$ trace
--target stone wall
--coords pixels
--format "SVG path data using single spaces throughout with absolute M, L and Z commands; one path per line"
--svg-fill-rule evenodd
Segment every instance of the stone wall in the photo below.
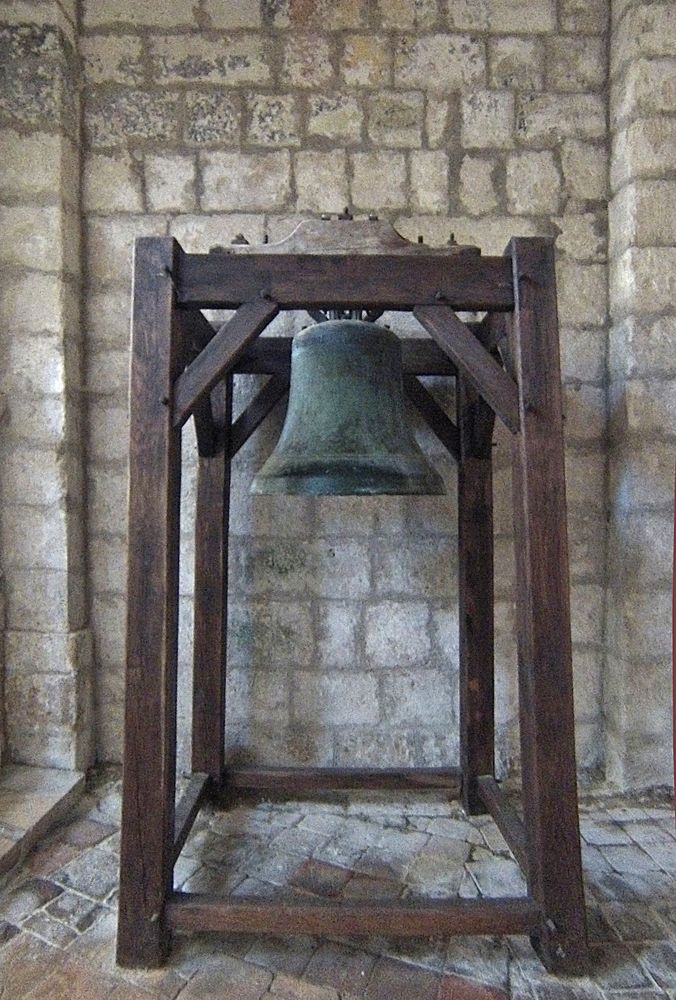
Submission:
M 613 2 L 610 78 L 610 124 L 612 139 L 610 225 L 610 293 L 612 320 L 609 341 L 610 460 L 609 503 L 611 513 L 610 532 L 608 651 L 606 690 L 608 739 L 607 778 L 622 788 L 672 782 L 673 765 L 668 737 L 671 717 L 670 623 L 676 417 L 676 362 L 674 309 L 676 286 L 676 183 L 674 176 L 676 139 L 676 17 L 671 3 Z
M 121 0 L 93 0 L 83 6 L 81 47 L 85 85 L 86 322 L 89 407 L 89 532 L 93 615 L 98 667 L 98 754 L 103 759 L 119 759 L 122 731 L 128 313 L 131 240 L 135 235 L 171 233 L 188 250 L 205 250 L 242 232 L 251 242 L 284 237 L 300 216 L 350 207 L 355 213 L 377 212 L 410 238 L 443 244 L 451 234 L 500 254 L 511 234 L 557 234 L 567 426 L 579 752 L 581 772 L 594 775 L 603 763 L 601 673 L 604 615 L 606 252 L 605 4 L 550 0 L 470 2 L 263 2 L 138 5 Z M 230 752 L 265 760 L 438 764 L 457 756 L 457 612 L 454 469 L 429 434 L 420 433 L 449 484 L 448 499 L 250 500 L 247 491 L 252 475 L 275 440 L 272 427 L 238 457 L 234 474 L 230 720 Z M 499 744 L 504 763 L 516 754 L 517 717 L 513 676 L 512 554 L 506 436 L 497 432 Z M 191 531 L 185 518 L 181 666 L 189 662 Z M 280 319 L 275 332 L 288 332 L 309 321 L 301 316 Z M 404 335 L 418 332 L 410 320 L 387 318 Z M 188 460 L 185 493 L 190 501 L 193 484 Z M 190 706 L 181 701 L 183 736 Z
M 85 767 L 92 761 L 91 647 L 86 596 L 81 379 L 78 62 L 74 2 L 3 5 L 0 50 L 3 83 L 0 93 L 0 334 L 3 362 L 0 378 L 0 545 L 6 604 L 4 641 L 6 662 L 7 738 L 9 757 L 20 762 L 75 768 Z

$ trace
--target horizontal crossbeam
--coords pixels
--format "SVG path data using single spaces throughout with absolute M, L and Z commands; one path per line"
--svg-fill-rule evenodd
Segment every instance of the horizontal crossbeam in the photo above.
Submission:
M 193 308 L 234 308 L 263 294 L 279 304 L 280 309 L 412 309 L 415 305 L 433 304 L 441 298 L 461 310 L 511 310 L 514 302 L 510 262 L 504 257 L 482 257 L 472 254 L 408 257 L 392 254 L 363 255 L 345 254 L 324 256 L 311 254 L 290 253 L 273 255 L 187 254 L 182 256 L 177 285 L 178 305 Z
M 415 899 L 396 901 L 389 899 L 348 902 L 299 898 L 292 900 L 268 900 L 257 897 L 222 898 L 209 894 L 174 893 L 169 899 L 166 911 L 167 922 L 173 929 L 186 931 L 241 932 L 276 934 L 416 936 L 420 937 L 473 934 L 526 934 L 536 931 L 540 918 L 540 907 L 531 898 L 425 900 Z
M 247 767 L 228 769 L 225 779 L 227 788 L 274 791 L 281 794 L 291 792 L 295 793 L 324 791 L 337 789 L 441 789 L 455 799 L 460 795 L 462 776 L 458 768 L 314 768 Z
M 288 377 L 290 370 L 290 363 L 293 337 L 272 337 L 262 336 L 248 346 L 233 368 L 235 374 L 284 374 Z M 455 376 L 456 367 L 440 347 L 432 339 L 420 338 L 405 338 L 400 341 L 402 353 L 402 367 L 404 373 L 415 375 Z

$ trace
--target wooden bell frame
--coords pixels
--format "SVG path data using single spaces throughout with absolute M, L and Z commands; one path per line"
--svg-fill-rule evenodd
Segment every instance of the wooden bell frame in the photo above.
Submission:
M 282 244 L 232 247 L 226 253 L 185 254 L 173 238 L 141 238 L 136 242 L 133 295 L 126 708 L 117 959 L 121 965 L 153 967 L 167 958 L 172 930 L 353 935 L 527 934 L 550 970 L 574 971 L 587 952 L 577 807 L 561 391 L 553 243 L 547 238 L 512 238 L 503 257 L 484 257 L 468 248 L 433 249 L 410 244 L 382 222 L 305 222 Z M 257 338 L 280 309 L 410 309 L 431 337 L 402 341 L 406 391 L 459 465 L 460 768 L 371 769 L 227 767 L 224 754 L 228 524 L 231 458 L 289 388 L 290 338 Z M 526 875 L 528 894 L 520 898 L 354 901 L 225 898 L 173 891 L 173 868 L 203 801 L 237 791 L 293 794 L 335 788 L 436 788 L 461 799 L 468 814 L 491 813 Z M 492 438 L 495 415 L 511 430 L 512 442 L 523 820 L 514 812 L 494 776 Z M 181 428 L 193 416 L 199 452 L 195 545 L 192 777 L 183 798 L 175 805 L 176 706 Z M 238 419 L 232 421 L 232 375 L 261 372 L 272 377 Z M 457 377 L 457 425 L 440 408 L 417 377 L 431 374 Z M 200 312 L 204 308 L 236 309 L 232 318 L 215 331 Z M 463 324 L 454 310 L 488 311 L 481 323 Z

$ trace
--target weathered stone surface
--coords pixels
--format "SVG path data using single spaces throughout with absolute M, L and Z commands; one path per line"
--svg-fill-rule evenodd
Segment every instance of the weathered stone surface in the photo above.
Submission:
M 85 26 L 111 25 L 116 27 L 120 24 L 145 25 L 161 27 L 193 26 L 193 10 L 178 0 L 170 0 L 159 7 L 152 5 L 138 5 L 132 0 L 86 0 L 83 6 L 83 19 Z
M 516 132 L 518 140 L 524 144 L 542 146 L 555 146 L 564 138 L 591 139 L 603 137 L 605 130 L 605 109 L 601 97 L 595 94 L 531 94 L 520 95 L 517 104 L 517 117 Z
M 425 130 L 427 139 L 427 143 L 430 148 L 437 148 L 444 145 L 445 137 L 449 116 L 449 104 L 446 99 L 428 95 L 426 105 L 426 109 Z
M 394 71 L 395 85 L 399 87 L 417 87 L 433 91 L 448 92 L 467 86 L 481 85 L 485 80 L 486 69 L 484 47 L 481 41 L 469 35 L 452 35 L 433 34 L 420 37 L 403 36 L 398 40 L 395 52 Z
M 302 34 L 293 33 L 284 40 L 282 78 L 291 85 L 303 88 L 310 88 L 327 85 L 332 79 L 334 72 L 331 49 L 328 40 L 320 35 Z
M 533 2 L 526 0 L 488 0 L 479 4 L 472 0 L 448 0 L 448 20 L 451 27 L 473 30 L 488 30 L 497 34 L 530 34 L 554 31 L 556 24 L 556 6 L 554 0 L 537 0 Z
M 378 667 L 411 667 L 427 664 L 430 653 L 430 642 L 427 629 L 429 613 L 426 605 L 421 602 L 382 601 L 367 608 L 365 618 L 366 640 L 366 653 L 369 661 Z
M 366 34 L 352 34 L 345 36 L 340 64 L 342 78 L 347 86 L 366 87 L 387 85 L 390 76 L 391 56 L 388 37 Z
M 217 0 L 205 0 L 204 9 L 212 27 L 218 29 L 249 28 L 258 28 L 261 24 L 261 15 L 259 4 L 253 3 L 248 0 L 229 0 L 225 4 Z
M 296 100 L 293 95 L 276 96 L 264 94 L 255 94 L 248 102 L 249 125 L 247 134 L 250 143 L 266 146 L 295 146 L 300 144 L 299 121 Z
M 434 26 L 437 19 L 437 0 L 379 0 L 379 14 L 384 25 L 395 30 L 407 30 L 412 28 L 423 29 L 428 29 Z
M 253 35 L 237 35 L 211 40 L 199 35 L 184 34 L 151 37 L 150 48 L 156 80 L 161 83 L 182 82 L 203 82 L 233 84 L 267 83 L 271 77 L 264 38 Z
M 89 96 L 85 110 L 85 128 L 89 141 L 94 146 L 103 147 L 125 145 L 130 139 L 164 141 L 174 139 L 178 132 L 178 94 L 129 89 L 107 90 L 93 91 Z
M 309 27 L 322 31 L 336 31 L 361 27 L 363 10 L 360 0 L 343 0 L 339 5 L 329 0 L 317 0 L 310 5 L 296 0 L 264 0 L 263 4 L 265 21 L 274 29 L 285 28 L 305 30 Z
M 609 212 L 610 254 L 615 255 L 631 245 L 646 247 L 653 246 L 666 246 L 674 242 L 674 219 L 676 215 L 676 182 L 669 180 L 645 180 L 628 184 L 617 193 L 610 203 Z
M 673 72 L 673 60 L 654 58 L 647 59 L 642 58 L 633 61 L 619 79 L 611 83 L 610 92 L 610 120 L 612 129 L 629 122 L 640 115 L 648 116 L 661 113 L 673 113 L 676 109 L 676 85 Z
M 82 37 L 80 42 L 85 78 L 89 83 L 96 84 L 109 82 L 133 85 L 140 85 L 145 77 L 142 62 L 143 49 L 141 39 L 133 35 L 93 35 Z
M 600 90 L 604 84 L 606 61 L 604 40 L 598 37 L 581 36 L 577 37 L 561 36 L 547 39 L 546 49 L 547 87 L 555 91 L 579 92 Z
M 184 133 L 185 140 L 190 144 L 201 145 L 206 144 L 232 146 L 236 145 L 239 135 L 240 108 L 237 98 L 225 92 L 196 91 L 187 93 L 185 98 L 186 110 L 186 121 Z
M 495 166 L 494 162 L 477 156 L 464 156 L 460 170 L 460 183 L 459 194 L 462 207 L 471 215 L 485 215 L 491 213 L 497 206 L 497 200 L 493 177 Z
M 488 44 L 489 58 L 489 85 L 494 88 L 511 88 L 522 90 L 537 91 L 543 88 L 545 62 L 544 57 L 544 48 L 540 40 L 534 38 L 514 37 L 498 37 L 490 39 Z
M 412 153 L 410 161 L 412 200 L 414 210 L 422 212 L 444 212 L 448 210 L 448 158 L 446 153 L 442 151 L 418 151 Z
M 598 264 L 582 264 L 566 260 L 562 260 L 557 263 L 557 277 L 559 312 L 563 324 L 588 325 L 602 325 L 606 319 L 606 296 L 605 285 L 606 279 L 605 268 Z
M 362 111 L 356 98 L 350 95 L 342 94 L 324 94 L 311 97 L 309 101 L 309 110 L 308 131 L 310 135 L 321 136 L 331 140 L 340 141 L 346 144 L 354 144 L 359 142 L 361 138 Z
M 153 216 L 140 215 L 136 216 L 100 217 L 92 216 L 89 220 L 86 236 L 89 259 L 89 277 L 92 284 L 109 285 L 128 285 L 135 238 L 141 236 L 164 235 L 165 227 L 163 221 Z
M 559 14 L 560 28 L 564 31 L 573 33 L 578 32 L 592 34 L 596 33 L 600 34 L 607 30 L 608 24 L 608 7 L 604 0 L 562 0 L 559 4 Z M 613 12 L 620 5 L 613 2 L 612 6 Z
M 610 55 L 610 77 L 614 80 L 630 61 L 642 56 L 652 56 L 673 55 L 673 41 L 674 35 L 673 12 L 669 3 L 655 3 L 645 2 L 634 5 L 620 21 L 615 30 Z
M 294 167 L 298 209 L 320 213 L 342 211 L 349 199 L 346 172 L 346 155 L 343 150 L 337 149 L 329 152 L 299 152 L 294 158 Z
M 83 182 L 83 204 L 86 211 L 103 212 L 128 211 L 137 212 L 143 210 L 141 178 L 141 172 L 138 162 L 126 152 L 121 152 L 114 156 L 90 153 L 85 160 Z
M 600 262 L 606 260 L 607 242 L 607 218 L 605 212 L 598 213 L 568 214 L 553 220 L 553 224 L 559 232 L 557 243 L 558 251 L 576 260 Z
M 503 148 L 512 146 L 514 141 L 514 100 L 511 94 L 505 92 L 476 90 L 462 100 L 462 119 L 461 140 L 464 148 L 487 148 L 494 147 Z
M 418 148 L 421 143 L 423 120 L 423 94 L 416 92 L 390 92 L 384 91 L 373 95 L 369 101 L 368 134 L 376 146 Z
M 672 309 L 676 290 L 676 248 L 671 247 L 631 247 L 612 263 L 610 269 L 610 290 L 613 316 L 621 317 L 629 313 L 654 313 Z
M 375 152 L 371 153 L 357 153 L 352 156 L 353 177 L 351 184 L 352 199 L 356 207 L 366 210 L 386 208 L 403 208 L 406 203 L 406 167 L 403 155 L 395 152 Z
M 669 117 L 638 118 L 625 130 L 619 132 L 614 136 L 610 173 L 611 191 L 615 191 L 630 178 L 647 177 L 660 177 L 670 170 L 673 162 L 673 151 L 676 146 L 676 119 Z
M 169 156 L 157 155 L 147 155 L 144 160 L 144 172 L 147 203 L 150 211 L 189 211 L 195 208 L 196 198 L 195 184 L 196 178 L 195 157 L 180 155 Z
M 606 148 L 600 144 L 592 144 L 569 138 L 561 144 L 560 154 L 565 188 L 573 197 L 585 200 L 602 200 L 606 197 L 607 187 L 607 164 L 608 158 Z
M 293 706 L 294 717 L 300 721 L 319 723 L 323 725 L 360 724 L 373 724 L 379 721 L 379 708 L 377 694 L 377 681 L 374 674 L 348 671 L 344 670 L 336 673 L 318 674 L 298 671 L 294 673 Z
M 559 208 L 561 184 L 559 174 L 552 153 L 548 151 L 517 153 L 508 157 L 506 185 L 509 209 L 517 214 L 546 214 L 555 213 Z
M 290 160 L 288 150 L 261 154 L 227 153 L 204 153 L 202 172 L 204 191 L 201 204 L 205 209 L 226 210 L 251 210 L 280 208 L 286 203 L 290 190 Z

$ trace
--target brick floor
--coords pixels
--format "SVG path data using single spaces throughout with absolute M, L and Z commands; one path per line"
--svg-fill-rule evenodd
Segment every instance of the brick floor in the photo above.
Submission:
M 668 804 L 599 799 L 583 802 L 581 812 L 591 958 L 589 977 L 564 979 L 547 975 L 525 937 L 495 938 L 337 940 L 212 934 L 177 936 L 167 966 L 153 971 L 119 969 L 115 963 L 116 896 L 119 841 L 119 782 L 108 780 L 93 786 L 65 825 L 43 840 L 0 889 L 0 997 L 4 1000 L 175 1000 L 463 1000 L 676 1000 L 676 841 L 673 812 Z M 287 892 L 348 899 L 425 895 L 466 897 L 520 891 L 522 879 L 497 830 L 486 817 L 466 818 L 459 807 L 427 794 L 357 795 L 327 803 L 262 803 L 225 812 L 203 809 L 176 867 L 176 883 L 194 891 L 271 895 Z

